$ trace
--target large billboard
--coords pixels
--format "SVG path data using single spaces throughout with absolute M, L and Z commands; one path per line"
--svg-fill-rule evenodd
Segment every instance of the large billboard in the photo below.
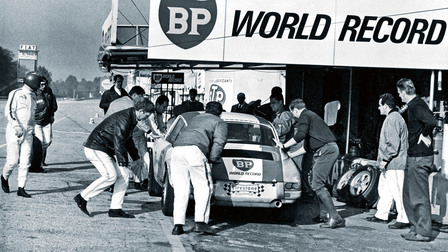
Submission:
M 344 66 L 412 68 L 429 69 L 448 69 L 448 38 L 447 34 L 448 10 L 448 1 L 443 0 L 425 1 L 396 0 L 360 1 L 332 0 L 323 1 L 301 0 L 279 0 L 275 1 L 263 0 L 186 0 L 182 1 L 172 0 L 150 0 L 150 9 L 148 59 L 159 59 L 190 60 L 256 63 Z

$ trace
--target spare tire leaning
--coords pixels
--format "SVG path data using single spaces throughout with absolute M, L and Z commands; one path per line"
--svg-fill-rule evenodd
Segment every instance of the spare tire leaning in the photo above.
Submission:
M 378 191 L 378 186 L 380 171 L 375 167 L 368 165 L 360 168 L 354 172 L 350 179 L 348 183 L 349 189 L 349 199 L 346 203 L 351 206 L 363 208 L 371 208 L 379 198 Z
M 350 195 L 350 189 L 349 182 L 353 175 L 353 174 L 358 170 L 353 168 L 348 170 L 340 176 L 334 186 L 333 191 L 334 195 L 333 195 L 338 201 L 346 203 L 350 201 L 351 196 Z

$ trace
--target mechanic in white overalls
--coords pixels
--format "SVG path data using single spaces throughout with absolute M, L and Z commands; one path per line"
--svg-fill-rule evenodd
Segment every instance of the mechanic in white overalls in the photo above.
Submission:
M 25 77 L 23 87 L 14 90 L 9 93 L 8 100 L 5 107 L 5 115 L 8 120 L 6 131 L 7 155 L 5 165 L 2 172 L 1 181 L 3 192 L 10 193 L 8 180 L 14 168 L 19 164 L 18 173 L 18 188 L 17 195 L 28 198 L 31 197 L 24 189 L 27 178 L 28 170 L 31 164 L 31 155 L 33 140 L 33 136 L 35 124 L 35 117 L 36 97 L 34 92 L 39 88 L 41 80 L 41 76 L 36 73 L 28 73 Z
M 213 183 L 211 179 L 211 172 L 209 163 L 215 163 L 220 161 L 222 151 L 227 140 L 227 124 L 219 117 L 223 111 L 221 103 L 217 102 L 209 102 L 206 106 L 206 112 L 198 115 L 194 117 L 187 127 L 183 129 L 173 144 L 171 156 L 171 167 L 170 178 L 172 182 L 174 191 L 174 206 L 173 217 L 175 226 L 172 231 L 172 235 L 179 235 L 184 233 L 185 218 L 190 192 L 190 181 L 194 189 L 193 191 L 195 202 L 195 225 L 193 231 L 201 233 L 214 233 L 214 230 L 208 226 L 210 210 L 210 200 L 213 189 Z

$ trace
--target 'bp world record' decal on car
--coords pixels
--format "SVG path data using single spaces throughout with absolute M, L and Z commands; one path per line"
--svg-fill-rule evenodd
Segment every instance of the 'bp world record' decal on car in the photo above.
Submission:
M 233 159 L 229 158 L 224 158 L 225 165 L 228 175 L 229 180 L 239 180 L 258 181 L 262 181 L 263 173 L 262 160 L 258 159 L 247 159 L 237 158 Z

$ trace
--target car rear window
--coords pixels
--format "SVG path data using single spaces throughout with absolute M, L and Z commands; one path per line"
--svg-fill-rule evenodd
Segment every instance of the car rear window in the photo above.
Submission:
M 270 146 L 276 146 L 273 140 L 274 136 L 273 132 L 271 128 L 267 126 L 258 124 L 253 124 L 237 122 L 227 122 L 228 128 L 228 137 L 227 142 L 231 143 L 254 144 Z

